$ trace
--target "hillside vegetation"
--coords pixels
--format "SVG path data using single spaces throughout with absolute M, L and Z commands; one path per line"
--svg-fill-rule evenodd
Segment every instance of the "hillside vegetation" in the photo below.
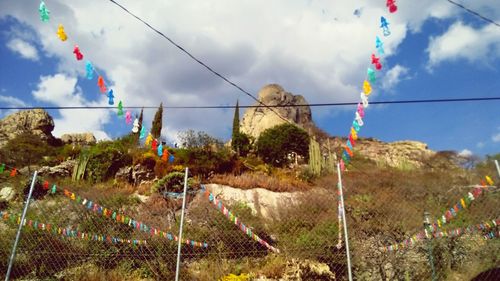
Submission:
M 309 280 L 343 280 L 346 275 L 345 244 L 338 245 L 339 232 L 337 198 L 337 174 L 324 171 L 319 175 L 312 173 L 307 164 L 308 143 L 296 141 L 292 146 L 275 136 L 252 142 L 252 149 L 240 156 L 222 143 L 204 133 L 188 133 L 183 148 L 168 148 L 168 153 L 175 156 L 174 162 L 167 161 L 148 148 L 141 147 L 133 135 L 84 147 L 68 145 L 51 146 L 30 135 L 21 135 L 0 149 L 0 159 L 10 167 L 16 167 L 22 172 L 14 178 L 7 172 L 0 174 L 0 188 L 11 187 L 16 196 L 0 202 L 0 209 L 3 213 L 0 225 L 0 259 L 7 262 L 17 225 L 15 219 L 5 217 L 5 213 L 20 214 L 31 176 L 30 171 L 45 166 L 55 166 L 69 159 L 76 163 L 72 176 L 41 175 L 35 188 L 35 198 L 28 213 L 28 219 L 79 231 L 129 239 L 146 240 L 146 245 L 119 244 L 66 237 L 30 226 L 25 227 L 14 266 L 13 278 L 39 280 L 55 278 L 63 280 L 173 280 L 177 243 L 116 222 L 101 213 L 89 209 L 64 195 L 63 187 L 110 210 L 115 210 L 145 224 L 174 234 L 178 234 L 181 199 L 171 195 L 182 191 L 184 167 L 189 167 L 189 192 L 184 238 L 208 243 L 208 248 L 183 245 L 182 280 L 216 280 L 232 274 L 246 280 L 259 276 L 271 279 L 291 278 L 296 265 Z M 428 261 L 428 247 L 432 247 L 435 270 L 441 280 L 468 280 L 481 272 L 500 266 L 500 239 L 487 240 L 482 237 L 493 229 L 483 230 L 453 238 L 438 238 L 393 252 L 383 252 L 382 247 L 400 242 L 423 229 L 423 216 L 426 211 L 434 221 L 464 196 L 488 174 L 494 179 L 498 186 L 489 188 L 447 225 L 446 229 L 462 228 L 500 217 L 498 179 L 492 160 L 500 158 L 499 153 L 464 169 L 456 153 L 440 153 L 422 168 L 404 167 L 389 167 L 357 155 L 342 177 L 354 275 L 360 280 L 429 280 L 432 273 Z M 295 199 L 278 204 L 273 217 L 263 217 L 254 211 L 249 202 L 229 200 L 224 205 L 257 235 L 279 249 L 281 253 L 273 253 L 243 233 L 199 192 L 205 183 L 215 183 L 245 190 L 261 189 L 290 195 Z M 46 180 L 60 190 L 54 194 L 43 186 Z M 288 130 L 273 130 L 274 134 L 290 134 Z M 299 141 L 303 139 L 303 132 L 293 131 Z M 6 272 L 6 262 L 1 262 L 0 272 Z M 128 169 L 132 170 L 128 176 L 118 176 Z M 299 158 L 290 158 L 288 152 L 294 152 Z M 22 150 L 15 146 L 23 142 Z M 265 142 L 265 149 L 258 148 Z

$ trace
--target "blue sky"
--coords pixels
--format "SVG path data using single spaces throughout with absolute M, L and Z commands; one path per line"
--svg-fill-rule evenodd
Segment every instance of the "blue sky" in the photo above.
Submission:
M 296 1 L 292 4 L 288 1 L 219 1 L 179 1 L 151 1 L 147 7 L 129 0 L 120 2 L 164 32 L 210 65 L 255 95 L 267 83 L 278 83 L 291 93 L 303 95 L 310 103 L 357 101 L 377 34 L 384 41 L 386 53 L 371 100 L 433 99 L 471 97 L 492 97 L 500 95 L 500 28 L 468 14 L 445 1 L 400 1 L 398 13 L 388 14 L 384 1 Z M 0 106 L 24 106 L 107 105 L 107 98 L 98 91 L 95 80 L 85 79 L 85 64 L 76 61 L 72 52 L 74 43 L 79 45 L 86 59 L 90 59 L 115 93 L 116 101 L 123 100 L 125 105 L 158 105 L 161 100 L 166 105 L 219 105 L 234 104 L 238 98 L 241 104 L 252 104 L 252 100 L 212 75 L 132 18 L 106 1 L 71 1 L 51 0 L 46 2 L 51 12 L 51 21 L 42 24 L 38 15 L 39 1 L 1 1 L 0 9 Z M 366 111 L 365 124 L 360 135 L 385 141 L 414 140 L 426 142 L 432 150 L 450 150 L 481 155 L 500 153 L 500 101 L 485 102 L 418 104 L 372 106 Z M 54 133 L 93 131 L 98 138 L 113 138 L 128 132 L 132 128 L 112 110 L 74 111 L 50 110 L 57 126 Z M 179 131 L 190 129 L 204 130 L 223 139 L 229 139 L 233 110 L 165 110 L 163 136 L 172 142 Z M 313 117 L 318 126 L 333 135 L 346 136 L 353 118 L 355 107 L 312 108 Z M 500 21 L 500 6 L 492 0 L 461 2 L 495 20 Z M 383 37 L 378 27 L 380 15 L 388 18 L 392 32 L 391 36 Z M 69 37 L 68 42 L 60 42 L 55 33 L 59 23 L 63 24 Z M 155 110 L 145 110 L 146 123 L 152 119 Z M 352 13 L 359 7 L 363 10 L 359 18 Z M 2 116 L 10 112 L 1 111 Z

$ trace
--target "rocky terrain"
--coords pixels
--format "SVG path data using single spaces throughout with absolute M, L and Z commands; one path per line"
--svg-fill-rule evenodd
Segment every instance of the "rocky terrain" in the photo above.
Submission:
M 319 130 L 314 123 L 310 107 L 304 97 L 287 92 L 280 86 L 276 84 L 271 84 L 262 88 L 258 94 L 259 101 L 263 104 L 271 106 L 277 105 L 284 106 L 270 109 L 265 107 L 251 108 L 247 109 L 244 113 L 241 125 L 241 131 L 256 138 L 265 130 L 274 126 L 287 122 L 278 116 L 277 113 L 289 122 L 293 123 L 314 135 L 321 141 L 323 151 L 328 147 L 333 151 L 339 150 L 345 143 L 346 139 L 341 137 L 329 137 L 322 133 L 318 135 Z M 399 141 L 391 143 L 384 142 L 371 138 L 364 138 L 360 135 L 360 139 L 357 143 L 355 150 L 365 157 L 373 160 L 382 165 L 386 165 L 392 167 L 422 167 L 424 162 L 437 153 L 428 149 L 427 144 L 417 141 Z M 293 105 L 305 105 L 298 107 L 285 107 Z M 254 105 L 260 105 L 258 102 Z
M 88 132 L 82 133 L 77 133 L 63 134 L 59 140 L 51 134 L 54 129 L 54 120 L 48 113 L 48 112 L 42 109 L 33 109 L 31 110 L 24 110 L 9 115 L 0 120 L 0 147 L 4 146 L 8 141 L 25 132 L 31 133 L 37 136 L 51 144 L 56 144 L 60 143 L 64 144 L 91 145 L 96 143 L 96 139 L 94 135 Z

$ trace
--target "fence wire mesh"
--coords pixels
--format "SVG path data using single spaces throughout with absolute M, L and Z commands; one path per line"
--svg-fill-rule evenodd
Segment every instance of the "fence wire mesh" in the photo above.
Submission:
M 349 167 L 343 175 L 345 205 L 354 280 L 496 280 L 500 263 L 500 242 L 498 238 L 484 237 L 499 232 L 497 221 L 500 217 L 498 186 L 480 187 L 481 175 L 464 173 L 460 170 L 446 172 L 427 170 L 403 171 L 399 169 L 368 169 L 360 162 Z M 37 181 L 13 265 L 11 280 L 174 280 L 177 254 L 177 241 L 182 197 L 175 193 L 156 194 L 144 199 L 133 187 L 81 186 L 77 183 L 42 177 Z M 338 219 L 337 175 L 333 174 L 321 179 L 316 188 L 302 192 L 276 193 L 263 190 L 245 190 L 247 200 L 236 200 L 232 189 L 209 184 L 189 187 L 182 245 L 181 280 L 344 280 L 348 280 L 345 243 L 337 241 L 341 230 Z M 10 185 L 18 195 L 1 209 L 0 236 L 0 271 L 4 277 L 28 187 L 29 178 L 2 176 L 3 186 Z M 424 212 L 432 224 L 476 188 L 481 188 L 482 192 L 478 194 L 437 230 L 429 229 L 429 238 L 410 239 L 424 230 Z M 494 175 L 494 168 L 484 171 Z M 447 237 L 440 237 L 447 230 Z

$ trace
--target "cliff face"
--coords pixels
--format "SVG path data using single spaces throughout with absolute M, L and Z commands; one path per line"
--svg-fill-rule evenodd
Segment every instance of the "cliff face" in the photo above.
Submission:
M 271 84 L 262 88 L 259 93 L 258 96 L 259 101 L 266 105 L 271 106 L 304 105 L 300 107 L 275 107 L 271 109 L 263 107 L 254 108 L 250 108 L 245 111 L 241 124 L 241 131 L 256 138 L 266 129 L 285 123 L 286 121 L 279 117 L 276 113 L 293 123 L 305 128 L 313 125 L 311 110 L 306 100 L 300 95 L 294 95 L 285 91 L 282 87 L 276 84 Z M 258 102 L 254 105 L 260 105 Z
M 322 144 L 322 151 L 329 143 L 331 151 L 334 151 L 345 145 L 345 139 L 334 137 L 330 137 L 316 127 L 312 119 L 311 109 L 304 97 L 287 92 L 280 86 L 276 84 L 270 84 L 262 88 L 258 95 L 259 101 L 266 105 L 283 107 L 275 107 L 271 109 L 263 107 L 254 108 L 250 108 L 245 111 L 241 125 L 241 131 L 256 138 L 266 129 L 285 123 L 286 121 L 279 117 L 276 113 L 289 121 L 307 130 L 318 138 Z M 391 143 L 387 143 L 371 138 L 358 140 L 355 149 L 358 153 L 381 164 L 393 167 L 406 168 L 415 168 L 422 167 L 427 160 L 437 154 L 436 152 L 429 150 L 426 144 L 418 141 L 399 141 Z M 298 107 L 285 107 L 289 105 L 306 105 Z M 329 142 L 325 141 L 329 138 Z
M 30 132 L 38 136 L 44 140 L 50 141 L 55 139 L 52 134 L 54 127 L 54 122 L 52 117 L 43 109 L 34 109 L 30 110 L 20 111 L 16 113 L 9 115 L 3 119 L 0 120 L 0 147 L 6 144 L 9 140 L 14 138 L 24 132 Z

